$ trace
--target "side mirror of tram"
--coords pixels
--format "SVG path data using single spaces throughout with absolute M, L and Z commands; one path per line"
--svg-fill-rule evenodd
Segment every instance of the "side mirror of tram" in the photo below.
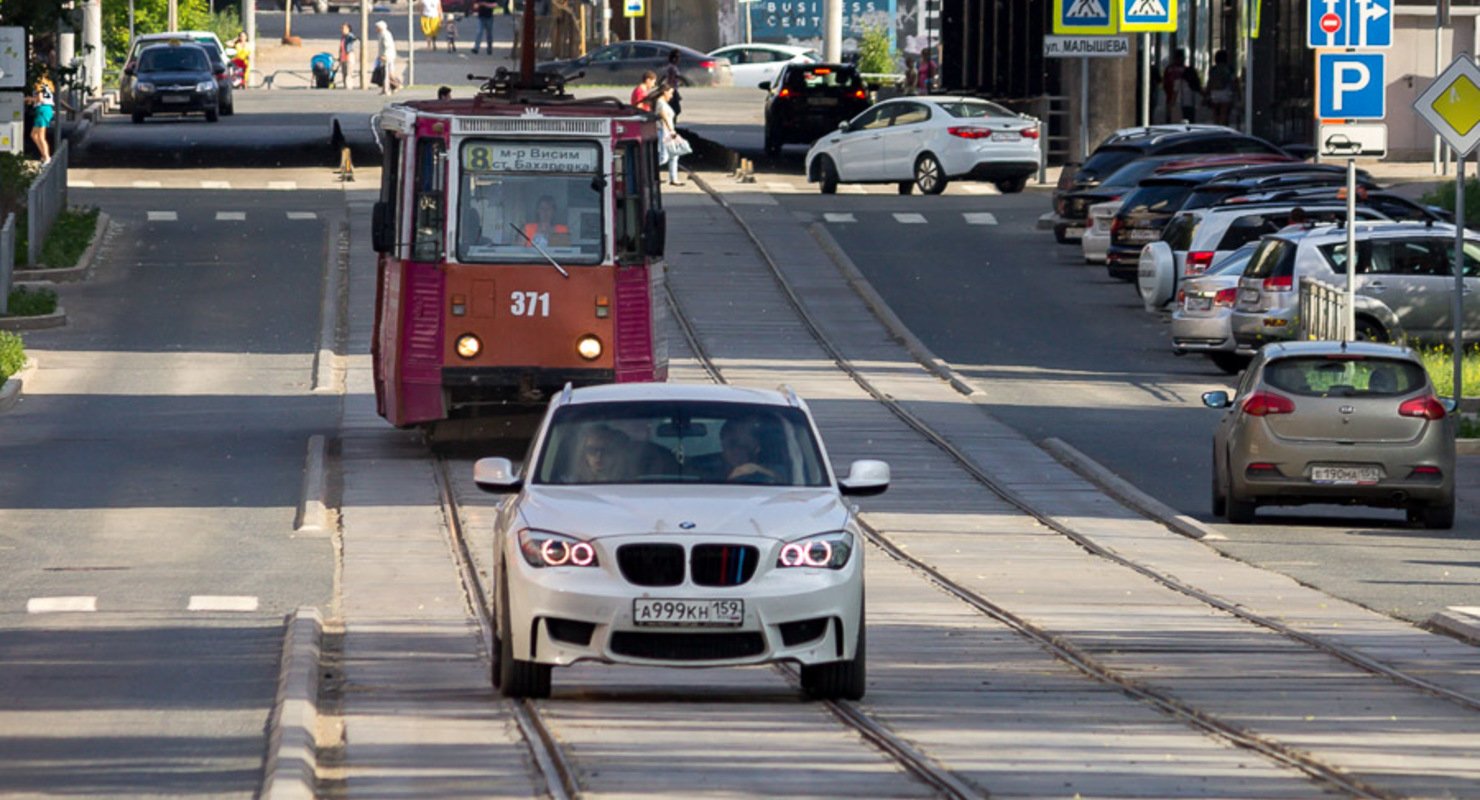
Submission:
M 376 253 L 390 253 L 394 248 L 394 221 L 392 217 L 394 206 L 383 201 L 378 201 L 373 205 L 372 218 L 372 247 Z
M 666 211 L 662 209 L 648 209 L 643 230 L 644 252 L 647 257 L 660 258 L 664 255 L 666 235 Z

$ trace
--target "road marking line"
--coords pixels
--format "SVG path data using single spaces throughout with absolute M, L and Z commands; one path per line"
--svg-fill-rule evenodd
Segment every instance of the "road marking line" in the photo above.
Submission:
M 974 225 L 996 225 L 998 222 L 994 214 L 989 212 L 966 212 L 963 216 L 967 224 Z
M 960 187 L 965 193 L 979 195 L 1000 195 L 1001 193 L 995 186 L 978 184 L 964 184 Z
M 217 213 L 215 217 L 217 221 L 245 221 L 246 217 L 245 212 L 235 211 L 222 211 Z
M 926 222 L 924 215 L 916 213 L 894 213 L 893 216 L 896 221 L 902 224 L 925 224 Z
M 852 223 L 857 221 L 853 213 L 824 213 L 824 218 L 826 222 L 835 223 Z
M 310 220 L 317 219 L 317 212 L 293 211 L 286 212 L 288 220 Z
M 27 613 L 89 612 L 97 611 L 95 596 L 60 596 L 58 597 L 36 597 L 28 599 L 27 608 Z
M 838 186 L 837 194 L 847 194 L 864 195 L 869 193 L 868 188 L 863 185 L 853 184 L 843 184 Z
M 296 181 L 269 181 L 266 187 L 270 190 L 296 190 L 297 186 Z
M 95 188 L 96 184 L 92 181 L 82 180 L 69 180 L 68 183 L 69 187 L 82 188 Z
M 258 596 L 226 596 L 192 595 L 189 600 L 187 611 L 226 611 L 247 612 L 256 611 L 259 605 Z
M 131 183 L 134 188 L 161 188 L 162 184 L 158 181 L 136 180 Z
M 202 189 L 230 189 L 232 184 L 228 181 L 214 180 L 203 180 L 199 182 Z
M 788 183 L 767 183 L 766 185 L 767 191 L 779 193 L 790 193 L 796 191 L 796 187 Z
M 178 216 L 176 211 L 150 211 L 146 213 L 148 221 L 155 222 L 178 221 Z

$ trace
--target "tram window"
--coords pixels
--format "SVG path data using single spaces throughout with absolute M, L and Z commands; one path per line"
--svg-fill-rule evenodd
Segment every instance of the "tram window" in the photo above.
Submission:
M 382 172 L 382 181 L 379 197 L 373 208 L 372 231 L 373 247 L 377 253 L 391 253 L 395 248 L 397 237 L 399 187 L 400 139 L 394 136 L 387 136 Z
M 437 139 L 424 139 L 417 143 L 416 183 L 413 258 L 425 262 L 441 260 L 444 253 L 442 244 L 445 224 L 445 143 Z
M 498 140 L 480 139 L 464 142 L 459 155 L 459 201 L 456 230 L 458 260 L 467 263 L 546 263 L 546 255 L 563 265 L 600 264 L 604 251 L 603 187 L 600 177 L 601 151 L 595 142 Z
M 620 146 L 615 164 L 617 180 L 616 191 L 616 257 L 619 262 L 628 262 L 641 259 L 640 241 L 642 218 L 642 198 L 645 181 L 640 177 L 642 170 L 639 156 L 638 143 L 628 141 Z

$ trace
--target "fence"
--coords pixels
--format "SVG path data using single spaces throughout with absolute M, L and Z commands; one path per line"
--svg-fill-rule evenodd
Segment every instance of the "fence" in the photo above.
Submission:
M 1306 340 L 1341 341 L 1346 339 L 1345 325 L 1347 302 L 1347 295 L 1344 289 L 1318 280 L 1307 278 L 1300 281 L 1299 339 Z
M 69 154 L 68 143 L 63 141 L 48 164 L 43 167 L 27 192 L 28 247 L 27 264 L 34 266 L 39 264 L 43 243 L 60 213 L 67 205 L 68 159 Z
M 0 315 L 8 314 L 8 302 L 14 270 L 15 236 L 15 217 L 12 212 L 6 216 L 3 226 L 0 226 Z

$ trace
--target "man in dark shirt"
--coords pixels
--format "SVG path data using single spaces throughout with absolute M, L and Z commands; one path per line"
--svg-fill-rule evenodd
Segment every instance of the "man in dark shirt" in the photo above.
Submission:
M 478 21 L 478 30 L 473 43 L 472 53 L 478 55 L 480 44 L 486 37 L 488 54 L 493 52 L 493 12 L 495 4 L 492 0 L 476 0 L 474 6 Z

